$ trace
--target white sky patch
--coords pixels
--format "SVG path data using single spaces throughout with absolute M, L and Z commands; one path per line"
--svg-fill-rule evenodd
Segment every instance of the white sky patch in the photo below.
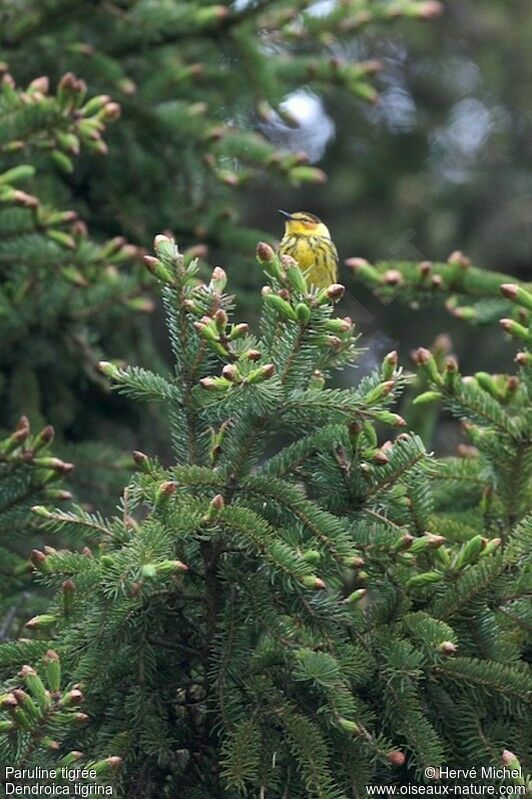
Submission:
M 383 122 L 392 133 L 406 133 L 410 131 L 415 127 L 416 119 L 416 107 L 412 96 L 408 90 L 399 86 L 391 86 L 381 92 L 380 101 L 375 110 L 375 114 L 379 120 Z
M 312 16 L 319 17 L 327 16 L 334 10 L 338 3 L 338 0 L 317 0 L 313 3 L 304 11 Z M 234 0 L 231 7 L 234 11 L 241 11 L 245 8 L 255 6 L 258 0 Z
M 455 183 L 462 183 L 468 179 L 471 170 L 475 167 L 480 152 L 494 129 L 499 128 L 503 122 L 496 110 L 490 109 L 479 100 L 475 98 L 466 98 L 453 106 L 449 118 L 448 124 L 433 135 L 431 143 L 431 161 L 436 170 L 446 179 Z
M 276 113 L 270 121 L 261 125 L 262 132 L 275 144 L 281 149 L 290 152 L 304 151 L 308 155 L 310 163 L 315 163 L 322 157 L 326 147 L 335 134 L 335 126 L 331 118 L 327 115 L 320 97 L 309 90 L 301 89 L 291 93 L 281 104 L 281 108 L 295 121 L 292 127 Z
M 479 99 L 469 98 L 458 103 L 452 110 L 450 122 L 446 134 L 452 144 L 458 147 L 465 154 L 476 153 L 486 140 L 492 128 L 493 120 L 490 111 Z
M 306 126 L 314 124 L 319 118 L 324 113 L 322 103 L 319 97 L 313 93 L 303 90 L 299 90 L 288 96 L 286 100 L 281 103 L 281 108 L 295 118 L 301 126 Z
M 315 17 L 322 17 L 327 16 L 333 12 L 337 5 L 337 0 L 318 0 L 314 3 L 306 10 L 308 14 Z
M 255 5 L 255 0 L 235 0 L 232 4 L 231 9 L 235 11 L 241 11 L 250 6 Z

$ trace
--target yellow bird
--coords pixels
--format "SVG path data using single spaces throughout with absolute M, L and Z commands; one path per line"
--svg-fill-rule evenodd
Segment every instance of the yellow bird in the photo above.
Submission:
M 327 226 L 314 214 L 306 212 L 299 212 L 289 213 L 280 209 L 279 213 L 285 218 L 285 232 L 280 244 L 279 255 L 289 255 L 297 261 L 300 268 L 306 275 L 309 284 L 321 289 L 338 282 L 338 254 Z

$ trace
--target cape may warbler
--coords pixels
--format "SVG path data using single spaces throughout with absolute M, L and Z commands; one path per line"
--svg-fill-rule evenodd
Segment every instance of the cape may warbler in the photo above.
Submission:
M 285 211 L 279 211 L 285 219 L 285 232 L 280 244 L 279 251 L 280 255 L 289 255 L 297 261 L 300 268 L 306 275 L 309 284 L 321 289 L 338 282 L 338 254 L 327 227 L 317 216 L 307 212 L 299 212 L 289 213 Z

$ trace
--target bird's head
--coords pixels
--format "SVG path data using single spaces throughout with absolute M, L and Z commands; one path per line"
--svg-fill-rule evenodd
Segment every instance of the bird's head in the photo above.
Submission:
M 318 217 L 311 213 L 298 211 L 299 212 L 290 213 L 280 210 L 279 213 L 285 218 L 285 231 L 287 235 L 304 236 L 317 236 L 330 238 L 330 233 L 327 227 Z

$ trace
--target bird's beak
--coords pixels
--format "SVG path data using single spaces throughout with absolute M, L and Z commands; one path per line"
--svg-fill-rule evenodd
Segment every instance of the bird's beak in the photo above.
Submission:
M 292 218 L 291 214 L 283 210 L 279 209 L 278 208 L 278 213 L 280 213 L 285 219 L 289 220 L 293 219 Z

